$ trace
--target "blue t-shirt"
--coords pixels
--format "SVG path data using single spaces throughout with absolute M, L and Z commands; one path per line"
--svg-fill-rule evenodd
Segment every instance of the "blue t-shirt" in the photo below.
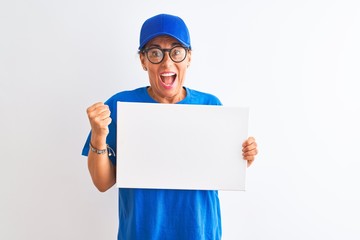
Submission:
M 121 188 L 119 191 L 119 223 L 118 240 L 163 240 L 167 239 L 172 240 L 216 240 L 221 239 L 222 230 L 221 225 L 220 206 L 217 191 L 201 190 L 173 190 L 151 189 L 125 189 Z M 117 101 L 130 102 L 157 103 L 149 95 L 147 91 L 147 87 L 142 87 L 134 90 L 117 93 L 104 103 L 110 107 L 112 121 L 109 127 L 109 133 L 107 137 L 107 143 L 116 153 L 116 131 Z M 187 94 L 185 98 L 176 104 L 222 105 L 219 99 L 213 95 L 185 88 Z M 82 152 L 83 156 L 87 156 L 89 151 L 90 132 Z M 110 156 L 112 163 L 116 166 L 116 157 Z

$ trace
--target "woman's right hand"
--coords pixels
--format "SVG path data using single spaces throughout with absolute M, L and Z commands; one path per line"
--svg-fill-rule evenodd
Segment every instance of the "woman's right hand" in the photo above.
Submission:
M 93 147 L 97 149 L 102 150 L 107 149 L 106 138 L 109 132 L 109 128 L 108 127 L 111 122 L 109 106 L 101 102 L 94 104 L 87 109 L 87 113 L 91 126 L 92 131 L 91 136 L 90 142 Z M 93 181 L 95 186 L 97 187 L 99 191 L 103 192 L 107 190 L 113 186 L 116 182 L 116 169 L 109 159 L 108 154 L 98 154 L 93 152 L 89 150 L 88 161 L 88 168 Z
M 108 135 L 109 131 L 108 127 L 112 120 L 110 117 L 110 113 L 109 106 L 101 102 L 99 102 L 94 104 L 87 109 L 87 113 L 90 123 L 92 131 L 92 135 L 94 135 L 98 137 L 106 138 L 107 134 Z

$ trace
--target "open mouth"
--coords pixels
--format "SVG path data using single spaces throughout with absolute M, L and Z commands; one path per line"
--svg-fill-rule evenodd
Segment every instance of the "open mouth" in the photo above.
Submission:
M 161 81 L 164 86 L 168 88 L 173 86 L 173 85 L 175 81 L 177 76 L 176 73 L 172 72 L 164 72 L 166 73 L 161 73 L 160 76 Z

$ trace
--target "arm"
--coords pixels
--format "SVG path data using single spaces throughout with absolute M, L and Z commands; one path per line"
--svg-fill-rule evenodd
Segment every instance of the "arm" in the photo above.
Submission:
M 116 181 L 116 169 L 110 160 L 108 156 L 108 151 L 103 154 L 98 154 L 90 150 L 88 156 L 88 168 L 92 179 L 94 184 L 100 192 L 105 192 L 114 185 Z M 96 103 L 88 108 L 87 112 L 91 127 L 92 131 L 91 138 L 90 142 L 93 147 L 100 150 L 102 149 L 106 149 L 106 138 L 109 132 L 108 126 L 111 122 L 110 113 L 109 107 L 101 103 Z
M 247 161 L 247 165 L 248 167 L 252 164 L 255 159 L 255 155 L 259 154 L 258 153 L 257 144 L 254 138 L 253 137 L 249 137 L 242 145 L 243 149 L 242 148 L 243 154 L 243 159 Z

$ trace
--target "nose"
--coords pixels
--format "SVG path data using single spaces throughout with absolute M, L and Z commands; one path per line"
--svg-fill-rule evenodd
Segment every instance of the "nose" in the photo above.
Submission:
M 165 53 L 164 51 L 164 57 L 162 61 L 162 64 L 169 65 L 171 65 L 173 62 L 171 58 L 170 57 L 170 51 L 166 51 Z

